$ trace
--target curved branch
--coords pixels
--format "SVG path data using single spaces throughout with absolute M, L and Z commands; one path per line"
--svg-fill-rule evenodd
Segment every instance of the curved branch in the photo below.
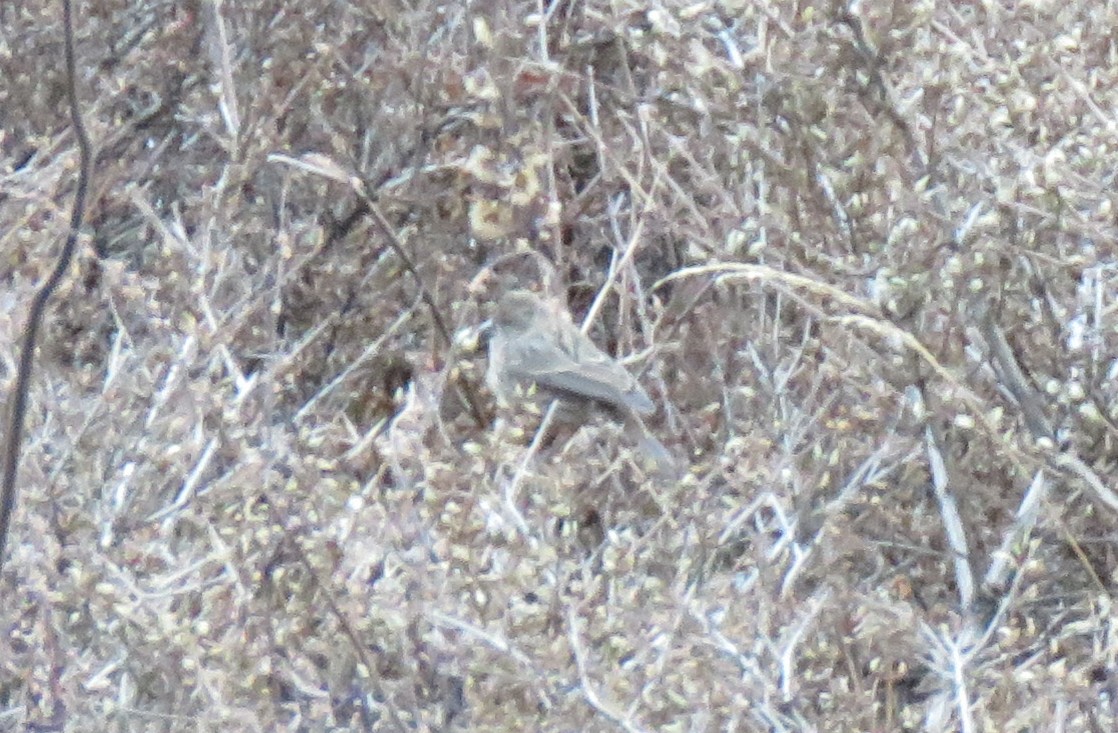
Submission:
M 22 336 L 21 351 L 13 394 L 7 442 L 4 449 L 2 483 L 0 487 L 0 571 L 3 567 L 4 553 L 11 519 L 16 503 L 16 484 L 29 386 L 38 334 L 48 301 L 57 288 L 71 263 L 84 217 L 84 210 L 91 174 L 92 158 L 91 145 L 81 117 L 76 87 L 76 68 L 74 48 L 71 0 L 63 0 L 64 61 L 66 70 L 67 92 L 71 121 L 79 146 L 80 168 L 67 237 L 51 274 L 33 298 Z

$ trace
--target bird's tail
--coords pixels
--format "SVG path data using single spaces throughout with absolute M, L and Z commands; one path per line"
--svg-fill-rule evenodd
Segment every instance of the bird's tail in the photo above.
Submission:
M 635 438 L 638 447 L 643 457 L 651 463 L 651 467 L 659 478 L 677 479 L 681 477 L 680 465 L 665 445 L 651 433 L 640 416 L 631 411 L 626 417 L 626 432 Z

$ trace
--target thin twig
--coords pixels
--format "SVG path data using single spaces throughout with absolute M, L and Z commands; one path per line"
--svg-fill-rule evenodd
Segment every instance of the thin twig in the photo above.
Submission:
M 0 488 L 0 570 L 2 570 L 9 527 L 16 501 L 16 484 L 29 387 L 38 333 L 47 304 L 68 268 L 75 252 L 79 232 L 83 223 L 85 203 L 91 175 L 92 148 L 81 117 L 77 95 L 71 0 L 62 0 L 65 62 L 67 85 L 67 95 L 72 125 L 78 142 L 80 162 L 78 180 L 70 218 L 69 231 L 53 271 L 33 299 L 23 333 L 21 352 L 13 395 L 7 443 L 4 452 L 3 482 Z

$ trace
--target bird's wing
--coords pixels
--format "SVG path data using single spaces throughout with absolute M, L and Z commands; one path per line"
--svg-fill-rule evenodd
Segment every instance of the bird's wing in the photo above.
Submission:
M 559 348 L 530 344 L 519 350 L 515 361 L 521 365 L 516 377 L 527 382 L 533 382 L 541 389 L 549 391 L 561 396 L 593 400 L 618 408 L 628 408 L 643 414 L 651 414 L 655 408 L 649 397 L 624 368 L 607 357 L 595 348 L 597 358 L 576 361 Z

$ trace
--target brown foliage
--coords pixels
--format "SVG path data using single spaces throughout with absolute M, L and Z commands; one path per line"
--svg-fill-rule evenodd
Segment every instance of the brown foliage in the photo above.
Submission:
M 31 400 L 18 510 L 0 592 L 0 720 L 80 729 L 361 730 L 1114 730 L 1115 407 L 1114 184 L 1118 74 L 1112 62 L 1114 10 L 1103 3 L 564 2 L 536 3 L 112 2 L 78 4 L 80 94 L 97 153 L 84 248 L 48 315 Z M 500 291 L 515 285 L 562 294 L 600 348 L 622 359 L 661 408 L 649 425 L 691 468 L 680 482 L 651 481 L 608 422 L 534 442 L 535 416 L 494 414 L 483 386 L 484 358 L 461 347 Z M 55 4 L 34 0 L 0 4 L 0 378 L 7 394 L 25 306 L 65 234 L 76 155 L 63 104 Z M 460 337 L 447 343 L 435 315 Z

